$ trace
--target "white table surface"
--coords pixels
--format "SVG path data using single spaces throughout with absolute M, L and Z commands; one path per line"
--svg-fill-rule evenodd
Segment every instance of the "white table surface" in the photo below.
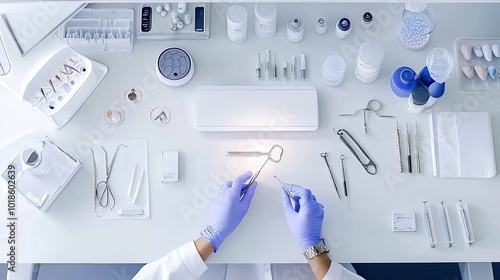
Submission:
M 211 6 L 210 39 L 201 41 L 135 41 L 133 53 L 88 54 L 88 57 L 109 66 L 109 73 L 67 125 L 54 132 L 43 119 L 33 115 L 9 94 L 3 91 L 0 106 L 0 147 L 35 129 L 44 129 L 83 163 L 82 168 L 46 213 L 39 212 L 22 197 L 18 198 L 17 262 L 38 263 L 119 263 L 148 262 L 158 258 L 187 241 L 198 237 L 208 218 L 208 196 L 226 180 L 234 178 L 245 170 L 256 170 L 264 159 L 227 158 L 224 153 L 229 150 L 268 150 L 274 143 L 284 147 L 283 159 L 279 164 L 269 163 L 258 179 L 259 185 L 250 209 L 238 228 L 227 238 L 210 262 L 304 262 L 303 257 L 287 226 L 280 201 L 279 185 L 273 176 L 310 188 L 326 209 L 322 235 L 330 246 L 332 259 L 342 262 L 500 262 L 499 176 L 489 179 L 433 179 L 429 142 L 428 114 L 412 115 L 407 112 L 406 100 L 394 96 L 389 87 L 390 74 L 399 66 L 407 65 L 418 71 L 424 66 L 427 53 L 435 47 L 444 47 L 453 52 L 453 41 L 459 37 L 498 37 L 500 4 L 433 4 L 439 21 L 429 45 L 422 51 L 409 51 L 399 46 L 395 34 L 402 11 L 401 4 L 278 4 L 278 29 L 274 38 L 258 39 L 253 32 L 253 4 L 244 4 L 249 14 L 249 38 L 242 44 L 230 43 L 225 34 L 225 12 L 229 5 L 221 3 Z M 319 129 L 314 132 L 293 132 L 204 133 L 195 131 L 193 123 L 193 97 L 195 87 L 202 85 L 283 85 L 282 80 L 256 80 L 254 67 L 257 53 L 264 53 L 266 48 L 278 53 L 278 57 L 307 54 L 307 81 L 296 80 L 287 85 L 313 85 L 318 89 L 320 118 Z M 151 220 L 98 220 L 93 215 L 91 161 L 87 148 L 93 139 L 148 139 Z M 499 162 L 499 93 L 463 93 L 458 88 L 458 72 L 448 80 L 445 95 L 434 108 L 438 111 L 489 111 L 492 116 L 497 162 Z M 170 88 L 160 83 L 154 71 L 156 57 L 164 49 L 173 46 L 184 47 L 192 56 L 197 66 L 193 79 L 182 88 Z M 422 147 L 422 174 L 398 174 L 395 146 L 395 120 L 419 124 Z M 367 39 L 377 40 L 384 46 L 385 56 L 379 78 L 373 84 L 363 84 L 354 79 L 353 72 L 358 46 Z M 375 176 L 367 174 L 331 129 L 345 128 L 359 141 L 379 167 Z M 348 65 L 343 85 L 330 89 L 322 83 L 321 70 L 324 59 L 330 54 L 341 54 Z M 341 180 L 339 155 L 344 153 L 351 209 L 346 209 L 345 199 L 337 200 L 320 152 L 328 152 L 336 179 Z M 178 150 L 180 154 L 180 183 L 162 185 L 160 177 L 160 155 L 162 150 Z M 362 116 L 338 118 L 338 113 L 348 113 L 360 108 L 373 98 L 379 99 L 383 106 L 381 113 L 396 115 L 396 120 L 369 117 L 369 135 L 363 135 Z M 460 199 L 468 202 L 477 242 L 469 247 L 464 245 L 454 204 Z M 391 212 L 400 210 L 416 212 L 417 232 L 396 233 L 391 231 Z M 437 248 L 432 249 L 427 245 L 420 205 L 426 199 L 432 205 L 438 240 Z M 437 205 L 442 199 L 448 204 L 455 242 L 452 248 L 446 248 L 438 218 Z M 285 21 L 292 15 L 300 15 L 307 25 L 303 42 L 292 44 L 286 38 Z M 118 105 L 125 113 L 125 121 L 114 130 L 104 129 L 100 123 L 102 113 L 109 105 Z M 354 29 L 348 40 L 338 40 L 333 33 L 334 22 L 343 15 L 352 19 Z M 160 105 L 169 108 L 172 115 L 170 124 L 157 128 L 149 120 L 150 109 Z M 122 95 L 130 86 L 143 89 L 143 99 L 138 106 L 130 107 L 122 103 Z M 326 35 L 316 35 L 313 30 L 313 20 L 320 15 L 326 15 L 329 27 Z M 370 31 L 362 30 L 358 21 L 366 9 L 372 11 L 376 22 Z M 6 226 L 1 226 L 0 251 L 6 252 Z M 3 205 L 0 216 L 7 213 Z

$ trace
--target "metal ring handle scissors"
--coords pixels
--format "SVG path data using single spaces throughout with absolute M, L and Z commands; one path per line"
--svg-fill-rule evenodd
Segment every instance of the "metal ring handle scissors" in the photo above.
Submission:
M 376 164 L 375 164 L 361 147 L 357 141 L 344 129 L 338 129 L 337 134 L 343 142 L 355 156 L 368 173 L 372 175 L 376 174 L 377 170 Z M 360 156 L 356 151 L 355 148 L 362 153 L 363 161 Z M 354 149 L 353 146 L 348 142 L 352 142 L 355 146 L 355 147 Z M 350 140 L 351 141 L 347 141 L 345 136 L 347 136 Z

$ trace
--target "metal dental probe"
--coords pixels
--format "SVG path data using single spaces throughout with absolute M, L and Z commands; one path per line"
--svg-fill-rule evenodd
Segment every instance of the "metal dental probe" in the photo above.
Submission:
M 293 208 L 297 208 L 296 206 L 299 204 L 297 199 L 293 196 L 291 192 L 285 188 L 284 187 L 284 183 L 275 175 L 274 174 L 274 178 L 276 178 L 282 185 L 283 190 L 286 192 L 292 202 L 293 201 L 295 203 L 295 207 Z
M 329 172 L 330 177 L 332 181 L 336 191 L 336 193 L 339 199 L 340 199 L 339 191 L 338 190 L 333 174 L 328 161 L 327 158 L 328 154 L 329 153 L 323 152 L 319 154 L 321 155 L 320 156 L 324 158 L 327 168 Z
M 407 151 L 408 168 L 408 172 L 411 173 L 412 173 L 411 153 L 410 138 L 409 130 L 407 122 L 406 121 L 406 133 Z
M 420 155 L 419 140 L 418 127 L 416 122 L 415 124 L 415 145 L 416 153 L 417 173 L 421 173 L 421 168 Z
M 396 140 L 397 144 L 398 164 L 398 169 L 399 173 L 401 173 L 403 172 L 402 159 L 401 149 L 400 134 L 398 123 L 397 121 L 396 124 L 396 132 L 397 136 Z
M 340 156 L 342 170 L 342 174 L 344 190 L 344 194 L 346 198 L 346 201 L 347 209 L 349 209 L 349 204 L 347 188 L 346 179 L 345 175 L 344 162 L 345 157 L 342 153 Z

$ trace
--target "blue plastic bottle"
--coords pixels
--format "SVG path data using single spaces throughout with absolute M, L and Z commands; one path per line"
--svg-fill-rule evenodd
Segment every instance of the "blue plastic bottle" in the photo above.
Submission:
M 408 97 L 414 88 L 419 84 L 416 72 L 411 68 L 406 66 L 402 66 L 395 70 L 395 71 L 391 77 L 390 85 L 392 90 L 397 96 L 402 97 Z

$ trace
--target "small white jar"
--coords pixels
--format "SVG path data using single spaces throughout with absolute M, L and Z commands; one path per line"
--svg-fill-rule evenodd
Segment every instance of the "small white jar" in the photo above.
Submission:
M 351 32 L 351 25 L 349 19 L 345 18 L 341 18 L 337 23 L 335 31 L 336 36 L 340 39 L 343 39 L 348 38 Z
M 365 12 L 362 17 L 361 22 L 361 26 L 365 28 L 365 29 L 369 29 L 372 26 L 373 22 L 373 15 L 369 12 Z
M 228 8 L 226 15 L 227 21 L 227 35 L 230 40 L 236 43 L 239 43 L 245 41 L 247 37 L 247 18 L 248 20 L 247 12 L 245 8 L 239 5 L 235 5 Z
M 287 38 L 290 42 L 294 43 L 298 43 L 299 42 L 303 39 L 304 33 L 304 25 L 302 19 L 298 16 L 293 16 L 288 20 L 287 27 Z
M 269 38 L 275 35 L 277 24 L 277 5 L 272 3 L 256 3 L 254 8 L 255 16 L 255 21 L 254 30 L 257 37 L 262 38 Z

